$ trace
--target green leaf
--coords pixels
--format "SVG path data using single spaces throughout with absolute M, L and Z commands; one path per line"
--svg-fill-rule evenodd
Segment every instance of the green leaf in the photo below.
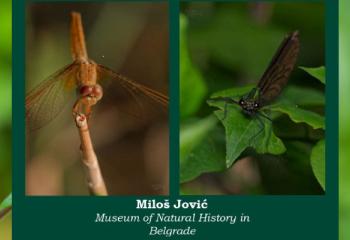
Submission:
M 2 209 L 7 208 L 11 206 L 12 206 L 12 193 L 8 195 L 3 201 L 0 205 L 0 210 L 4 210 Z
M 225 128 L 226 134 L 226 167 L 230 167 L 238 158 L 240 155 L 246 148 L 251 147 L 255 149 L 257 153 L 263 154 L 267 153 L 274 154 L 281 154 L 286 150 L 280 138 L 276 137 L 272 130 L 272 124 L 270 120 L 258 116 L 251 118 L 246 116 L 238 109 L 230 106 L 226 118 L 223 120 L 224 114 L 222 110 L 215 111 L 216 116 L 221 120 Z
M 242 112 L 240 107 L 234 104 L 228 104 L 226 117 L 224 117 L 224 113 L 225 103 L 221 101 L 214 101 L 208 100 L 208 104 L 219 108 L 220 110 L 215 111 L 215 114 L 225 127 L 226 137 L 226 166 L 229 167 L 237 160 L 240 155 L 246 148 L 251 147 L 255 149 L 257 153 L 263 154 L 265 153 L 276 154 L 281 154 L 286 150 L 281 140 L 273 133 L 272 126 L 272 122 L 268 119 L 260 115 L 253 116 L 251 117 L 247 116 Z M 250 87 L 244 87 L 227 90 L 216 93 L 211 97 L 223 96 L 221 97 L 236 97 L 241 96 L 249 91 Z M 263 111 L 261 114 L 266 115 Z
M 252 147 L 259 153 L 281 154 L 285 151 L 285 147 L 280 139 L 272 132 L 272 122 L 261 115 L 267 115 L 266 110 L 272 111 L 274 113 L 278 113 L 287 114 L 293 122 L 299 123 L 303 122 L 315 129 L 319 128 L 324 129 L 324 118 L 318 114 L 307 110 L 302 109 L 297 105 L 286 99 L 281 98 L 275 105 L 267 106 L 261 110 L 259 115 L 252 117 L 246 116 L 238 105 L 232 104 L 228 104 L 228 109 L 226 118 L 224 118 L 224 112 L 225 102 L 213 101 L 208 100 L 209 105 L 222 109 L 214 112 L 221 121 L 225 127 L 226 135 L 226 166 L 229 167 L 247 147 Z M 237 100 L 242 96 L 251 90 L 253 86 L 247 86 L 245 87 L 234 88 L 218 92 L 212 95 L 212 98 L 219 97 L 231 97 Z M 322 100 L 322 96 L 318 94 L 319 100 Z M 305 89 L 303 93 L 307 92 Z
M 320 67 L 313 68 L 305 67 L 298 67 L 302 69 L 309 74 L 317 79 L 324 84 L 326 83 L 325 75 L 325 71 L 326 71 L 324 66 L 320 66 Z
M 290 85 L 292 86 L 287 86 L 285 90 L 283 91 L 281 95 L 277 100 L 285 99 L 298 105 L 307 106 L 324 105 L 325 101 L 324 95 L 321 91 L 310 88 L 301 87 L 297 86 Z M 243 87 L 239 87 L 231 88 L 219 91 L 211 95 L 211 97 L 225 96 L 236 97 L 238 98 L 247 93 L 256 86 L 254 84 L 250 84 Z
M 280 101 L 277 103 L 270 106 L 269 107 L 270 110 L 279 112 L 287 114 L 293 122 L 298 123 L 305 123 L 309 125 L 314 129 L 325 129 L 325 124 L 324 117 L 314 112 L 302 109 L 297 105 L 286 100 L 284 101 Z
M 7 212 L 11 209 L 12 205 L 12 193 L 8 195 L 3 201 L 0 205 L 0 218 L 1 218 L 6 215 Z
M 322 106 L 325 104 L 325 100 L 324 93 L 319 90 L 318 90 L 311 88 L 302 87 L 298 86 L 291 85 L 286 87 L 284 91 L 282 93 L 281 98 L 285 98 L 294 103 L 301 106 Z
M 181 14 L 180 19 L 180 110 L 181 118 L 185 118 L 190 116 L 196 112 L 199 108 L 202 103 L 205 96 L 207 92 L 207 88 L 203 79 L 199 71 L 194 67 L 192 63 L 188 52 L 187 41 L 187 20 L 185 16 Z
M 293 122 L 299 123 L 303 122 L 309 125 L 315 129 L 325 129 L 324 117 L 314 112 L 300 108 L 298 104 L 305 105 L 309 105 L 306 103 L 320 103 L 324 101 L 324 97 L 315 92 L 304 89 L 297 93 L 299 89 L 293 87 L 290 92 L 285 95 L 280 97 L 276 102 L 276 103 L 264 108 L 277 112 L 283 113 L 288 115 Z M 236 97 L 237 100 L 242 96 L 250 91 L 255 85 L 249 85 L 244 87 L 233 88 L 217 92 L 212 95 L 212 97 L 216 97 L 220 96 L 225 97 Z M 296 104 L 288 99 L 294 100 L 292 99 L 297 98 L 290 95 L 293 93 L 301 98 L 301 94 L 306 94 L 310 93 L 314 95 L 315 99 L 314 101 L 307 97 L 305 100 L 296 100 Z
M 322 187 L 325 191 L 325 140 L 323 139 L 319 141 L 312 150 L 311 155 L 311 165 L 315 176 Z
M 207 172 L 219 171 L 225 169 L 225 150 L 224 135 L 217 126 L 217 120 L 212 114 L 209 117 L 182 125 L 180 132 L 180 181 L 181 183 L 189 181 L 197 177 L 201 174 Z

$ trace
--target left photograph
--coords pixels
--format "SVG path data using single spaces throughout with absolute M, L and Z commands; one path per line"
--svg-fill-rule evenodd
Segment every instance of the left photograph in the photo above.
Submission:
M 91 195 L 96 196 L 119 195 L 169 195 L 169 179 L 168 85 L 168 41 L 168 5 L 164 3 L 35 3 L 26 5 L 26 42 L 25 51 L 26 63 L 25 96 L 26 152 L 26 195 Z

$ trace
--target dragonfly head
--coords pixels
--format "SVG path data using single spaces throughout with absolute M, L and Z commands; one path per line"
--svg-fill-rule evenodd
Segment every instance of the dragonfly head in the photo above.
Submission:
M 249 114 L 253 114 L 254 113 L 260 108 L 260 104 L 259 101 L 252 99 L 247 99 L 241 98 L 238 103 L 244 111 L 245 112 Z
M 98 84 L 91 86 L 85 85 L 80 87 L 79 92 L 80 96 L 83 97 L 89 97 L 93 98 L 98 101 L 99 100 L 101 99 L 103 95 L 103 91 L 102 87 Z

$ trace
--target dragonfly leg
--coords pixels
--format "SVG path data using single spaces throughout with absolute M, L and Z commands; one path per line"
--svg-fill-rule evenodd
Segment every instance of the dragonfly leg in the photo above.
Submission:
M 88 85 L 84 85 L 80 87 L 79 92 L 80 96 L 78 100 L 75 103 L 73 107 L 73 115 L 76 115 L 81 113 L 85 115 L 88 121 L 92 111 L 92 106 L 96 104 L 99 100 L 101 100 L 103 95 L 103 91 L 102 87 L 98 84 L 96 84 L 91 86 Z
M 257 112 L 256 119 L 257 119 L 260 126 L 260 130 L 250 139 L 249 144 L 250 146 L 251 144 L 251 140 L 256 138 L 257 136 L 261 134 L 261 133 L 264 129 L 264 123 L 262 117 L 270 121 L 271 123 L 272 121 L 272 120 L 269 116 L 264 114 L 260 112 Z M 271 131 L 269 131 L 268 140 L 271 136 Z
M 257 117 L 256 118 L 259 124 L 260 128 L 258 132 L 252 137 L 251 137 L 249 141 L 249 145 L 251 145 L 252 141 L 253 140 L 261 134 L 264 129 L 264 123 L 262 119 L 261 119 L 259 114 L 255 116 Z
M 210 98 L 209 101 L 223 101 L 225 103 L 224 108 L 224 116 L 222 120 L 222 121 L 226 119 L 228 108 L 228 104 L 235 104 L 239 105 L 238 101 L 237 101 L 230 97 L 216 97 L 214 98 Z
M 267 112 L 258 112 L 258 114 L 268 120 L 272 123 L 272 119 L 270 118 L 268 114 L 271 112 L 265 113 Z M 272 132 L 272 126 L 271 124 L 270 131 L 268 131 L 268 136 L 267 140 L 268 138 L 267 144 L 271 136 Z
M 92 107 L 91 106 L 93 105 L 87 104 L 84 105 L 85 109 L 84 111 L 87 119 L 88 122 L 89 120 L 89 119 L 92 113 Z
M 267 115 L 260 112 L 257 112 L 258 115 L 264 117 L 264 118 L 270 120 L 268 121 L 272 122 L 272 119 Z
M 227 102 L 225 102 L 224 109 L 224 116 L 222 120 L 222 121 L 226 119 L 227 115 L 227 106 L 228 106 Z
M 86 96 L 79 98 L 75 103 L 73 107 L 73 115 L 75 116 L 80 114 L 84 114 L 88 120 L 90 116 L 92 111 L 91 108 L 94 105 L 98 102 L 98 99 L 94 97 Z

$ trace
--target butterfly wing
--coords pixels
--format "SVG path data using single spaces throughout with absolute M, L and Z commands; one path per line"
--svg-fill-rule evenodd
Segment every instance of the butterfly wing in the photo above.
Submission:
M 283 88 L 287 83 L 290 75 L 294 67 L 299 51 L 299 35 L 297 30 L 286 37 L 281 44 L 264 73 L 258 84 L 259 94 L 259 98 L 262 106 L 274 100 L 281 92 Z
M 27 128 L 30 130 L 36 130 L 42 127 L 48 123 L 58 115 L 62 110 L 65 104 L 72 95 L 72 90 L 75 90 L 76 86 L 75 76 L 77 67 L 75 63 L 66 66 L 54 73 L 32 90 L 26 95 L 25 104 L 26 114 Z

